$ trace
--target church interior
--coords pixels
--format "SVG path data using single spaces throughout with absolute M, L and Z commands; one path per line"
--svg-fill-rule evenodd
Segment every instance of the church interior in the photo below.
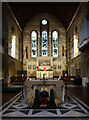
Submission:
M 1 64 L 0 73 L 0 80 L 2 92 L 1 96 L 0 113 L 2 120 L 20 120 L 27 119 L 25 120 L 32 119 L 53 119 L 53 118 L 61 120 L 89 120 L 89 68 L 89 7 L 89 2 L 1 2 L 2 10 L 2 39 L 0 45 Z

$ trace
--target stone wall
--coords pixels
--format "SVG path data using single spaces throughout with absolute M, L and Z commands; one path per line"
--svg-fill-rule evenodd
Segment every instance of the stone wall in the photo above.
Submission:
M 2 6 L 2 16 L 3 14 L 2 19 L 2 45 L 3 49 L 2 58 L 2 74 L 3 84 L 8 84 L 10 81 L 10 77 L 12 76 L 16 76 L 17 74 L 17 70 L 22 70 L 22 34 L 20 26 L 19 26 L 17 21 L 15 17 L 7 3 L 3 3 Z M 12 36 L 16 36 L 16 41 L 15 46 L 16 44 L 15 52 L 15 56 L 16 54 L 17 58 L 13 58 L 11 55 L 11 52 L 9 52 L 11 49 L 12 44 L 11 46 L 11 44 Z
M 68 29 L 67 30 L 67 62 L 68 66 L 69 74 L 73 76 L 76 76 L 76 69 L 81 69 L 82 61 L 81 60 L 81 51 L 79 51 L 79 33 L 81 28 L 82 21 L 84 16 L 86 16 L 87 6 L 86 8 L 87 4 L 88 3 L 81 3 L 74 16 L 71 23 L 70 24 Z M 75 40 L 77 40 L 78 42 L 78 44 L 76 56 L 75 55 L 75 50 L 76 50 L 74 46 L 75 46 Z M 80 76 L 82 77 L 82 72 Z M 74 38 L 75 36 L 76 38 L 76 39 Z M 79 70 L 81 71 L 83 70 Z
M 81 51 L 82 52 L 81 56 L 82 60 L 81 58 L 82 65 L 81 68 L 82 66 L 82 77 L 88 77 L 89 79 L 89 43 L 86 49 L 85 47 L 85 50 Z

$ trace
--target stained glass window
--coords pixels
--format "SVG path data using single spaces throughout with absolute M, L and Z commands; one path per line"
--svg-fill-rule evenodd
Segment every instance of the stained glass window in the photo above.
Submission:
M 58 57 L 58 32 L 57 31 L 53 31 L 52 35 L 53 47 L 53 57 L 56 58 Z
M 33 57 L 33 58 L 37 56 L 37 34 L 34 30 L 31 34 L 31 57 Z
M 47 56 L 47 31 L 43 31 L 42 34 L 42 56 Z
M 42 22 L 43 25 L 46 25 L 47 24 L 47 20 L 43 19 Z

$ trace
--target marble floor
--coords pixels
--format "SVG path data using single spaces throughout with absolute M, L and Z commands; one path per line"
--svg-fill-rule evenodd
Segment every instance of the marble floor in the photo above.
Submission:
M 54 118 L 58 119 L 59 118 L 63 120 L 65 119 L 63 118 L 68 118 L 68 120 L 71 118 L 72 120 L 72 118 L 76 120 L 78 120 L 75 118 L 79 118 L 79 120 L 80 120 L 80 118 L 85 120 L 87 117 L 87 120 L 89 120 L 89 109 L 87 109 L 77 101 L 73 98 L 70 96 L 71 101 L 70 99 L 70 101 L 66 101 L 63 103 L 62 103 L 60 108 L 54 109 L 33 109 L 28 106 L 28 104 L 25 104 L 24 101 L 23 97 L 20 94 L 17 98 L 16 96 L 16 100 L 15 98 L 10 104 L 8 103 L 9 104 L 5 107 L 4 108 L 2 111 L 2 118 L 8 120 L 16 118 L 22 119 L 25 118 L 25 119 L 28 118 L 26 119 L 31 118 Z

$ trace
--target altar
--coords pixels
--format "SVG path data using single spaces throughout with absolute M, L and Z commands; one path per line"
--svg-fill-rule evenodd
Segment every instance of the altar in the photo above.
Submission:
M 53 58 L 51 57 L 38 57 L 37 60 L 37 65 L 36 78 L 39 79 L 44 79 L 42 78 L 48 79 L 53 78 Z
M 53 71 L 37 71 L 36 74 L 37 79 L 43 79 L 43 76 L 46 80 L 47 79 L 53 78 Z
M 30 80 L 26 81 L 24 85 L 25 85 L 25 92 L 24 90 L 25 94 L 25 98 L 24 96 L 25 100 L 26 103 L 26 99 L 27 100 L 32 98 L 35 99 L 35 94 L 37 89 L 39 92 L 45 91 L 48 92 L 49 98 L 50 96 L 51 93 L 50 93 L 52 89 L 54 92 L 54 97 L 59 99 L 59 100 L 64 102 L 64 84 L 63 80 L 56 80 L 50 79 L 52 80 L 49 79 L 47 80 Z

